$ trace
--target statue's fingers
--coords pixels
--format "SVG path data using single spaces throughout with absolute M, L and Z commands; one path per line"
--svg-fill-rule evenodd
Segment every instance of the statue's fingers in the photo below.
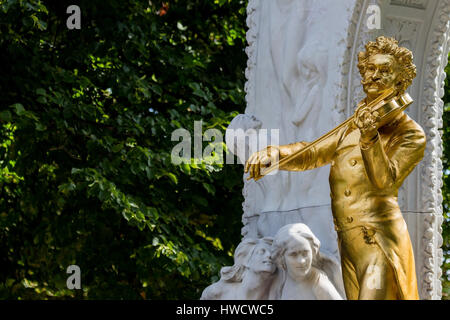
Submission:
M 255 174 L 255 169 L 257 156 L 255 156 L 255 158 L 253 160 L 252 164 L 250 168 L 250 176 L 254 178 L 256 177 Z
M 369 121 L 366 119 L 364 119 L 363 124 L 363 128 L 367 128 L 369 125 Z
M 358 117 L 358 121 L 360 122 L 362 126 L 364 126 L 367 120 L 367 112 L 366 110 L 362 110 Z
M 257 162 L 255 165 L 255 177 L 258 177 L 260 175 L 261 169 L 261 153 L 258 157 Z
M 254 176 L 255 178 L 259 176 L 260 174 L 261 158 L 261 154 L 258 154 L 257 160 L 254 166 Z
M 247 174 L 250 169 L 252 164 L 254 164 L 254 159 L 256 155 L 257 154 L 252 154 L 248 160 L 247 159 L 246 166 L 246 171 L 245 171 Z
M 253 165 L 250 164 L 248 168 L 247 173 L 249 173 L 249 179 L 252 178 L 252 169 Z
M 247 161 L 246 160 L 244 171 L 246 173 L 248 173 L 250 166 L 250 161 L 252 157 L 251 155 Z
M 253 178 L 253 165 L 250 165 L 249 170 L 249 177 L 250 179 Z
M 368 126 L 371 126 L 375 121 L 375 116 L 374 118 L 372 114 L 368 114 L 366 120 Z
M 261 168 L 261 162 L 259 162 L 255 165 L 256 167 L 256 173 L 255 177 L 256 177 L 260 176 Z
M 275 162 L 273 155 L 272 157 L 265 157 L 262 159 L 261 160 L 261 166 L 264 168 L 270 167 L 271 165 L 275 163 Z
M 363 127 L 362 126 L 362 124 L 360 118 L 355 116 L 354 121 L 355 125 L 359 128 Z
M 363 128 L 367 127 L 367 118 L 365 117 L 360 121 L 362 122 L 362 126 Z
M 379 112 L 377 111 L 375 111 L 372 113 L 373 117 L 377 120 L 375 121 L 379 121 L 381 117 L 380 116 Z
M 255 177 L 254 173 L 255 169 L 256 162 L 255 164 L 256 161 L 254 160 L 250 166 L 249 168 L 250 176 L 251 177 L 255 178 L 253 177 Z
M 257 177 L 256 167 L 256 163 L 252 165 L 252 170 L 251 168 L 252 172 L 252 177 L 255 178 Z
M 264 156 L 262 157 L 260 162 L 261 166 L 265 167 L 269 166 L 271 162 L 271 158 L 268 157 L 270 156 Z
M 359 111 L 359 115 L 362 116 L 366 114 L 368 113 L 366 112 L 370 111 L 366 108 L 364 108 Z
M 354 124 L 355 123 L 358 128 L 361 126 L 361 118 L 360 120 L 361 116 L 358 114 L 356 114 L 354 119 L 353 120 Z
M 280 155 L 278 149 L 277 152 L 273 152 L 271 155 L 270 160 L 270 165 L 272 166 L 278 164 Z
M 377 121 L 374 119 L 371 125 L 371 127 L 373 130 L 377 130 Z

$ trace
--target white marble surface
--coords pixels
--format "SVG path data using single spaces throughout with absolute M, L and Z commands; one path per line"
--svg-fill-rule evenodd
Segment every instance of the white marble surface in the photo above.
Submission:
M 235 120 L 232 128 L 280 129 L 279 144 L 312 140 L 327 132 L 352 114 L 356 104 L 362 97 L 361 80 L 356 66 L 357 54 L 368 40 L 373 40 L 379 35 L 393 36 L 414 52 L 418 75 L 409 91 L 415 102 L 406 112 L 423 127 L 427 135 L 427 147 L 424 159 L 408 178 L 399 192 L 399 202 L 407 223 L 414 249 L 419 290 L 421 299 L 440 299 L 442 290 L 440 281 L 442 257 L 442 195 L 440 189 L 442 182 L 442 141 L 438 129 L 442 126 L 444 69 L 450 47 L 450 0 L 348 0 L 344 1 L 326 0 L 248 0 L 248 60 L 246 89 L 247 97 L 246 117 Z M 307 224 L 320 241 L 322 251 L 334 258 L 340 259 L 331 215 L 328 179 L 329 167 L 300 173 L 280 172 L 256 182 L 244 180 L 243 226 L 242 233 L 245 238 L 274 237 L 280 228 L 287 224 L 300 223 Z M 381 6 L 381 30 L 367 30 L 366 8 L 373 4 Z
M 332 257 L 320 251 L 320 241 L 305 224 L 298 223 L 284 226 L 277 233 L 274 238 L 253 239 L 248 237 L 240 243 L 235 252 L 234 266 L 222 268 L 220 280 L 206 288 L 202 293 L 201 300 L 332 300 L 342 300 L 345 296 L 339 262 Z

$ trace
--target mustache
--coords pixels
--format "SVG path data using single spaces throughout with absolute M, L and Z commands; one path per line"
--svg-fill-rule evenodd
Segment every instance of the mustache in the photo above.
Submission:
M 381 80 L 376 80 L 374 81 L 370 79 L 364 80 L 364 78 L 361 82 L 361 84 L 365 85 L 368 84 L 372 84 L 385 85 L 386 83 L 386 81 L 384 81 L 380 79 Z

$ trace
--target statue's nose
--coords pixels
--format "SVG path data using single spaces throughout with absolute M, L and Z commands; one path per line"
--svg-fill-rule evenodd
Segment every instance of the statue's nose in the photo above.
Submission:
M 372 76 L 372 79 L 375 80 L 379 79 L 380 78 L 378 69 L 376 70 L 375 71 Z

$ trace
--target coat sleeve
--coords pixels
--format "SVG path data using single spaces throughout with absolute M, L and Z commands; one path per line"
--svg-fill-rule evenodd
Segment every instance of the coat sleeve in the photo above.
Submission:
M 280 166 L 279 170 L 292 171 L 302 171 L 314 169 L 328 164 L 332 161 L 339 142 L 342 138 L 343 134 L 351 128 L 348 127 L 344 127 L 326 139 L 317 144 L 304 153 L 285 164 Z M 280 161 L 284 158 L 289 156 L 299 151 L 311 143 L 301 141 L 279 147 L 280 151 Z
M 426 144 L 426 137 L 421 127 L 411 120 L 407 124 L 403 124 L 396 128 L 395 132 L 384 148 L 381 142 L 379 136 L 368 146 L 360 145 L 366 172 L 372 184 L 376 187 L 380 189 L 395 187 L 400 187 L 405 178 L 409 175 L 416 165 L 420 162 L 423 157 Z

